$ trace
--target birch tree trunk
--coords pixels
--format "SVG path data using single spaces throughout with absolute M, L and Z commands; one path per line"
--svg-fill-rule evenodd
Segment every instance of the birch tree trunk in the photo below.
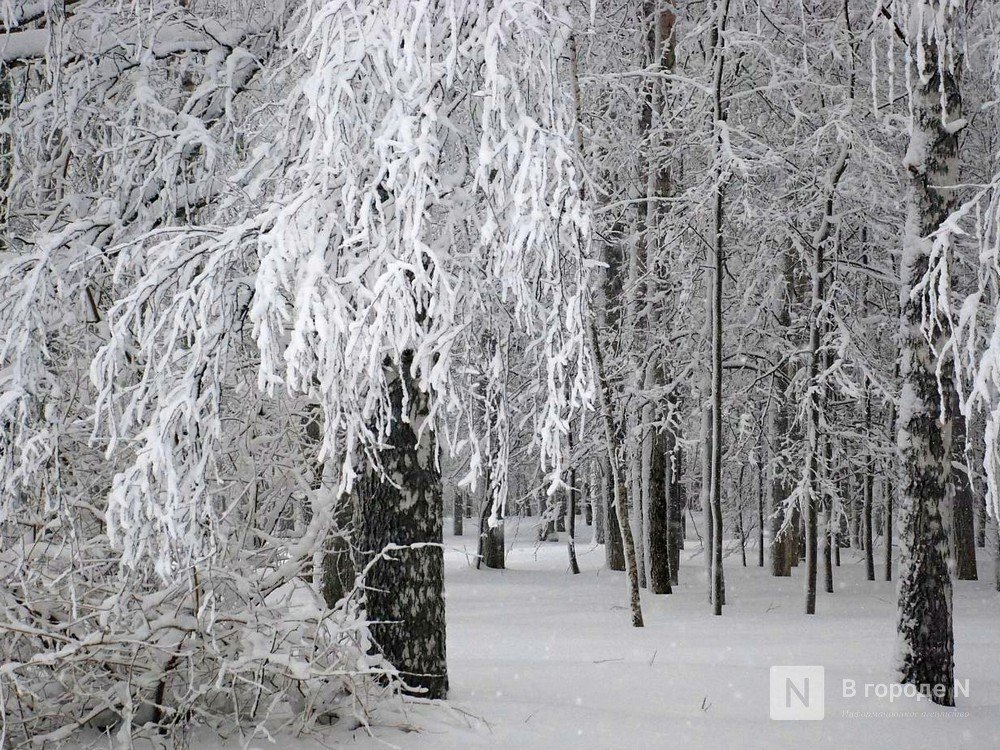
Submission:
M 629 586 L 630 606 L 633 627 L 643 627 L 643 620 L 641 608 L 639 580 L 635 545 L 629 524 L 624 488 L 615 447 L 616 430 L 610 403 L 610 389 L 606 379 L 603 358 L 592 318 L 588 323 L 588 332 L 597 386 L 598 408 L 603 425 L 605 438 L 609 459 L 611 482 L 614 489 L 614 512 L 620 531 Z
M 725 116 L 722 87 L 725 62 L 725 31 L 728 19 L 730 0 L 718 0 L 716 7 L 717 14 L 712 33 L 712 44 L 714 55 L 713 88 L 714 104 L 714 130 L 713 137 L 715 173 L 714 205 L 712 212 L 712 233 L 714 256 L 712 303 L 712 378 L 710 488 L 709 499 L 712 522 L 711 536 L 712 540 L 711 590 L 714 615 L 721 615 L 724 601 L 722 494 L 721 490 L 723 438 L 722 430 L 723 342 L 723 287 L 725 268 L 725 248 L 723 240 L 723 204 L 724 192 L 722 166 L 722 129 Z
M 874 544 L 873 535 L 873 480 L 874 464 L 869 455 L 864 466 L 863 485 L 863 532 L 866 572 L 866 579 L 873 582 L 875 578 Z M 865 435 L 871 434 L 871 393 L 867 390 L 865 404 Z
M 924 300 L 912 290 L 928 274 L 932 247 L 931 237 L 954 208 L 958 143 L 956 122 L 960 119 L 959 61 L 953 56 L 961 50 L 956 14 L 962 11 L 939 0 L 914 0 L 911 11 L 914 20 L 910 43 L 913 59 L 911 139 L 904 162 L 908 175 L 907 216 L 902 248 L 900 358 L 902 385 L 899 402 L 898 440 L 904 472 L 900 496 L 900 579 L 898 593 L 899 681 L 919 687 L 937 704 L 954 705 L 952 586 L 947 563 L 948 541 L 946 521 L 949 499 L 952 426 L 946 414 L 941 414 L 937 372 L 938 354 L 945 345 L 947 332 L 934 321 L 924 320 Z
M 360 480 L 360 545 L 370 565 L 366 579 L 365 607 L 375 645 L 399 672 L 409 692 L 433 699 L 445 698 L 448 689 L 442 536 L 443 522 L 443 502 L 441 478 L 436 459 L 436 443 L 433 430 L 426 425 L 430 397 L 416 386 L 410 373 L 412 352 L 404 352 L 401 362 L 388 373 L 390 384 L 391 428 L 378 455 L 385 476 L 370 466 Z

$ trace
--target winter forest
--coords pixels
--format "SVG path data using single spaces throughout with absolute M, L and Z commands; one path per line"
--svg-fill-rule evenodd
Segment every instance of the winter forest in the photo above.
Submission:
M 1000 6 L 988 0 L 0 0 L 0 748 L 359 748 L 1000 747 Z M 813 682 L 783 677 L 780 668 L 813 670 Z

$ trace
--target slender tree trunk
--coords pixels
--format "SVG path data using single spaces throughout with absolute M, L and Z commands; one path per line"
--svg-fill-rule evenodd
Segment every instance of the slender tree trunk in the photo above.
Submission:
M 577 480 L 576 459 L 573 455 L 572 431 L 568 437 L 568 448 L 570 456 L 571 466 L 569 473 L 568 508 L 567 519 L 567 549 L 571 573 L 575 575 L 580 573 L 576 552 L 576 544 L 575 540 L 578 499 L 580 494 L 576 484 Z
M 824 281 L 823 264 L 824 242 L 816 242 L 813 249 L 812 290 L 809 351 L 810 355 L 809 373 L 810 395 L 808 441 L 808 473 L 807 494 L 802 503 L 805 515 L 806 567 L 806 600 L 805 613 L 811 615 L 816 613 L 817 573 L 818 517 L 820 511 L 821 433 L 821 412 L 820 385 L 818 381 L 821 356 L 821 325 L 819 317 L 824 297 Z
M 741 464 L 735 493 L 737 502 L 737 532 L 740 542 L 742 567 L 747 568 L 746 553 L 746 545 L 747 533 L 745 528 L 744 515 L 744 507 L 743 498 L 745 497 L 744 488 L 744 479 L 746 464 Z
M 836 536 L 834 526 L 836 516 L 835 499 L 832 493 L 824 492 L 824 502 L 825 516 L 823 520 L 824 532 L 824 581 L 826 593 L 834 594 L 834 577 L 833 573 L 834 551 L 833 547 L 836 543 Z M 825 458 L 823 472 L 829 472 L 832 464 L 832 441 L 828 435 L 823 440 Z
M 592 485 L 594 493 L 591 500 L 594 510 L 594 544 L 610 544 L 606 533 L 607 525 L 607 509 L 609 505 L 609 497 L 610 493 L 608 479 L 610 471 L 606 458 L 602 457 L 593 461 L 595 475 Z
M 954 706 L 952 587 L 947 561 L 947 523 L 951 458 L 951 423 L 939 410 L 938 367 L 936 352 L 943 351 L 948 331 L 924 318 L 925 299 L 910 292 L 924 280 L 929 270 L 933 234 L 950 214 L 955 202 L 954 189 L 958 151 L 957 129 L 950 125 L 961 117 L 957 60 L 952 57 L 963 48 L 956 29 L 957 8 L 943 7 L 941 0 L 914 0 L 913 16 L 943 27 L 930 36 L 917 26 L 910 43 L 913 52 L 911 140 L 904 163 L 909 174 L 908 206 L 901 265 L 901 320 L 900 345 L 902 386 L 898 424 L 898 440 L 904 473 L 901 495 L 901 548 L 898 617 L 900 681 L 928 692 L 935 703 Z M 924 327 L 930 323 L 933 348 Z
M 959 397 L 953 381 L 950 377 L 948 381 L 948 406 L 952 423 L 952 466 L 951 477 L 952 481 L 953 515 L 951 527 L 952 534 L 951 545 L 955 571 L 955 577 L 959 580 L 977 580 L 977 567 L 975 541 L 973 492 L 969 474 L 966 456 L 966 420 L 959 407 Z
M 790 552 L 794 526 L 790 523 L 786 523 L 784 504 L 789 494 L 788 482 L 784 477 L 779 463 L 780 447 L 788 431 L 787 413 L 782 390 L 782 396 L 774 399 L 768 420 L 770 426 L 772 451 L 770 458 L 771 471 L 768 500 L 769 555 L 771 575 L 775 577 L 786 577 L 791 575 L 791 566 L 792 562 Z M 785 308 L 784 312 L 787 319 L 788 312 Z M 789 324 L 786 319 L 785 324 L 786 329 Z
M 453 534 L 456 536 L 462 536 L 463 532 L 463 518 L 464 514 L 465 500 L 461 492 L 456 489 L 453 499 Z
M 638 416 L 633 416 L 635 429 L 642 429 L 642 434 L 626 440 L 626 453 L 628 460 L 628 489 L 626 493 L 630 500 L 629 507 L 630 512 L 629 517 L 633 538 L 635 540 L 640 588 L 647 588 L 648 556 L 646 546 L 648 527 L 645 516 L 645 495 L 648 490 L 644 485 L 642 468 L 645 434 L 644 410 L 640 410 Z
M 713 157 L 715 172 L 714 204 L 712 214 L 712 234 L 714 254 L 712 305 L 712 398 L 710 500 L 712 522 L 712 601 L 714 615 L 721 615 L 725 601 L 723 563 L 723 524 L 721 483 L 722 473 L 723 435 L 722 431 L 723 383 L 723 288 L 725 269 L 725 248 L 723 240 L 724 185 L 722 170 L 722 129 L 726 116 L 723 100 L 723 85 L 725 61 L 725 32 L 728 20 L 730 0 L 716 0 L 716 18 L 712 33 L 712 46 L 714 57 L 713 86 L 714 112 Z
M 884 519 L 885 535 L 884 548 L 884 581 L 893 581 L 893 540 L 895 533 L 895 501 L 896 486 L 894 475 L 897 464 L 893 456 L 890 461 L 885 478 Z M 894 428 L 896 421 L 896 411 L 895 404 L 891 403 L 888 411 L 890 428 Z
M 602 461 L 605 465 L 606 471 L 604 475 L 605 485 L 604 499 L 605 505 L 604 516 L 606 561 L 609 569 L 615 571 L 626 571 L 626 566 L 622 532 L 619 523 L 615 505 L 615 488 L 611 468 L 611 464 L 606 457 L 602 457 Z
M 445 698 L 448 689 L 442 536 L 443 524 L 442 483 L 437 461 L 434 431 L 424 424 L 428 418 L 429 396 L 415 384 L 410 374 L 412 353 L 406 351 L 399 365 L 386 372 L 390 383 L 391 427 L 377 456 L 389 481 L 373 467 L 369 467 L 359 481 L 360 515 L 359 541 L 369 566 L 365 582 L 365 608 L 374 644 L 399 673 L 409 691 L 431 699 Z
M 712 409 L 710 403 L 706 403 L 702 410 L 701 441 L 701 483 L 700 499 L 704 523 L 704 560 L 706 567 L 707 594 L 709 603 L 713 603 L 713 571 L 712 567 L 714 558 L 714 521 L 711 504 L 711 474 L 712 470 L 711 455 Z
M 874 542 L 873 535 L 873 499 L 874 463 L 869 455 L 867 456 L 863 472 L 863 499 L 862 518 L 866 571 L 866 577 L 870 582 L 875 580 Z M 865 405 L 865 435 L 870 435 L 872 422 L 871 417 L 871 396 L 869 390 L 866 394 Z
M 842 537 L 840 525 L 840 514 L 838 513 L 832 520 L 833 549 L 834 557 L 834 566 L 838 568 L 841 567 L 841 547 Z
M 827 434 L 822 436 L 823 460 L 819 470 L 822 483 L 827 489 L 823 489 L 820 494 L 826 514 L 823 519 L 824 533 L 824 577 L 825 591 L 830 594 L 834 593 L 833 562 L 834 555 L 833 546 L 836 542 L 834 526 L 835 519 L 840 517 L 837 514 L 835 493 L 829 489 L 833 485 L 832 468 L 832 454 L 833 444 L 831 436 Z M 824 369 L 828 370 L 830 366 L 830 355 L 829 350 L 825 350 L 822 359 Z M 821 388 L 821 408 L 826 408 L 827 396 L 827 389 L 825 385 Z
M 825 300 L 825 246 L 833 224 L 834 202 L 837 185 L 846 168 L 849 148 L 845 143 L 833 164 L 827 179 L 824 215 L 812 238 L 813 252 L 813 265 L 811 273 L 811 292 L 809 381 L 811 388 L 809 403 L 808 448 L 809 452 L 808 471 L 808 494 L 805 499 L 806 581 L 806 614 L 815 614 L 818 540 L 818 517 L 820 510 L 822 464 L 827 464 L 820 456 L 823 391 L 825 387 L 819 380 L 819 367 L 823 359 L 820 348 L 824 322 L 820 318 Z
M 765 564 L 765 535 L 764 531 L 765 521 L 764 506 L 765 508 L 764 493 L 764 472 L 763 433 L 762 431 L 758 444 L 757 485 L 757 536 L 758 558 L 758 567 L 764 568 Z
M 671 433 L 669 442 L 674 442 L 674 448 L 669 456 L 670 467 L 669 472 L 670 482 L 668 493 L 669 542 L 669 558 L 671 581 L 672 585 L 677 585 L 679 580 L 680 553 L 684 546 L 684 530 L 685 490 L 682 478 L 683 449 L 677 442 L 675 437 Z
M 975 494 L 975 510 L 976 528 L 975 532 L 976 536 L 976 547 L 981 548 L 986 548 L 986 530 L 987 522 L 986 501 L 984 493 L 979 492 Z
M 986 536 L 987 516 L 985 495 L 981 492 L 977 492 L 974 497 L 975 509 L 975 523 L 976 547 L 981 548 L 986 548 Z
M 662 431 L 656 431 L 653 435 L 651 458 L 648 504 L 649 535 L 648 542 L 648 550 L 650 565 L 648 588 L 652 594 L 671 594 L 670 545 L 669 538 L 670 534 L 668 500 L 669 489 L 668 476 L 669 450 L 668 439 Z
M 598 382 L 597 393 L 599 414 L 603 423 L 605 440 L 609 458 L 611 480 L 614 491 L 614 509 L 621 536 L 629 587 L 632 622 L 633 627 L 643 627 L 643 622 L 640 599 L 640 590 L 635 546 L 629 525 L 624 488 L 615 448 L 617 431 L 615 426 L 610 403 L 610 390 L 605 375 L 604 365 L 599 342 L 593 320 L 588 320 L 588 331 L 595 375 Z

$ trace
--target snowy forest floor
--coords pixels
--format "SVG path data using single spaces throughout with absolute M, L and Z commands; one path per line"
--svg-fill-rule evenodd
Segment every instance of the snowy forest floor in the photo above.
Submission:
M 981 581 L 955 583 L 956 678 L 969 680 L 969 698 L 958 695 L 958 708 L 947 709 L 913 698 L 864 697 L 864 683 L 893 683 L 895 583 L 864 581 L 864 565 L 851 550 L 844 550 L 842 566 L 835 570 L 835 595 L 820 593 L 816 617 L 803 615 L 803 566 L 795 569 L 791 578 L 777 579 L 755 565 L 757 552 L 748 549 L 750 567 L 742 568 L 738 549 L 726 559 L 728 603 L 722 618 L 710 614 L 699 542 L 690 540 L 683 555 L 680 584 L 671 596 L 642 595 L 646 628 L 630 628 L 624 574 L 604 570 L 604 549 L 588 543 L 592 529 L 583 526 L 578 552 L 582 574 L 569 574 L 565 542 L 535 544 L 530 519 L 507 526 L 508 569 L 477 571 L 471 563 L 475 537 L 446 537 L 450 698 L 446 706 L 416 705 L 383 719 L 374 736 L 336 726 L 325 738 L 278 744 L 303 750 L 333 746 L 446 750 L 450 748 L 616 748 L 931 747 L 999 748 L 1000 740 L 1000 596 L 991 589 L 993 559 L 981 555 Z M 825 669 L 825 719 L 821 721 L 773 721 L 769 719 L 769 670 L 772 665 L 822 665 Z M 855 679 L 859 692 L 854 698 L 841 695 L 843 679 Z

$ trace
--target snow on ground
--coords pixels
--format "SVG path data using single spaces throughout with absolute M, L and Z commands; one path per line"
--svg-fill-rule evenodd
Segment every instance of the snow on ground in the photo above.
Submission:
M 912 698 L 863 698 L 864 683 L 893 683 L 895 583 L 864 581 L 864 565 L 848 550 L 835 574 L 836 594 L 819 594 L 817 616 L 803 615 L 803 568 L 796 569 L 791 579 L 773 579 L 760 567 L 741 568 L 738 552 L 726 559 L 728 603 L 722 618 L 711 615 L 698 541 L 687 543 L 679 585 L 671 596 L 642 595 L 646 628 L 630 628 L 624 574 L 604 570 L 604 548 L 581 544 L 579 577 L 568 573 L 565 543 L 533 543 L 531 522 L 522 522 L 515 539 L 515 526 L 508 527 L 508 570 L 476 570 L 469 562 L 474 537 L 447 537 L 448 648 L 451 690 L 448 707 L 417 705 L 371 735 L 339 728 L 318 747 L 335 745 L 362 749 L 539 748 L 737 748 L 810 747 L 1000 748 L 1000 595 L 991 590 L 992 559 L 980 558 L 983 581 L 955 584 L 956 676 L 969 680 L 970 695 L 951 710 Z M 821 721 L 773 721 L 769 719 L 769 670 L 772 665 L 822 665 L 825 669 L 826 718 Z M 858 696 L 842 696 L 842 679 L 856 680 Z M 862 719 L 862 711 L 883 714 Z

